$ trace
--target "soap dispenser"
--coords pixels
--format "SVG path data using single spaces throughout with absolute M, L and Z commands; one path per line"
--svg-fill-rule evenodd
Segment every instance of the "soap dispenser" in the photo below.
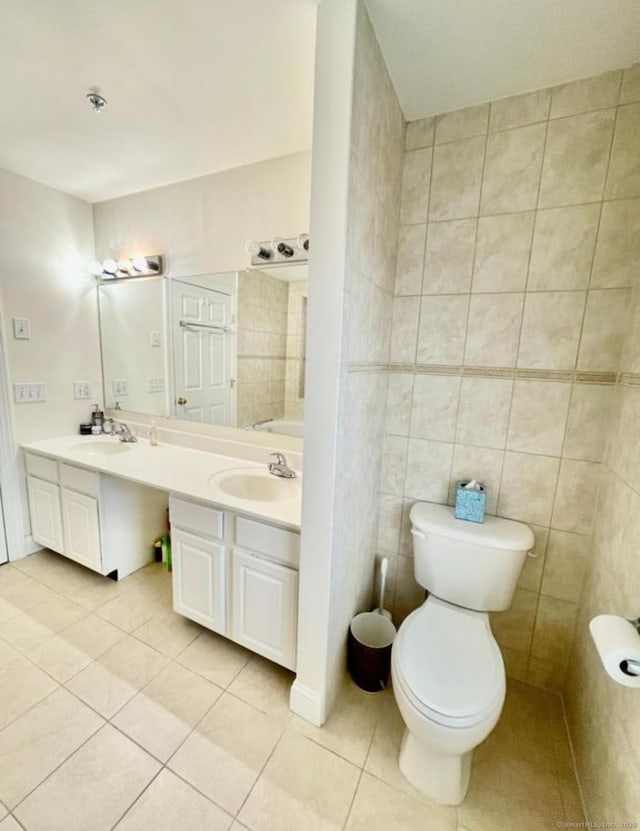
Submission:
M 92 428 L 91 432 L 95 435 L 98 435 L 102 433 L 102 430 L 104 418 L 104 412 L 100 409 L 99 404 L 95 404 L 91 416 L 91 420 Z
M 149 431 L 149 442 L 151 446 L 156 446 L 159 444 L 158 437 L 158 431 L 157 426 L 154 420 L 151 423 Z

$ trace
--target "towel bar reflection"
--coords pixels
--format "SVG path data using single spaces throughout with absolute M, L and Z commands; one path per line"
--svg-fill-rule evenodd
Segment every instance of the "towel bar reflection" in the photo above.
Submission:
M 187 320 L 180 320 L 179 324 L 181 328 L 196 328 L 215 331 L 223 333 L 232 331 L 231 326 L 221 326 L 213 324 L 207 324 L 189 321 Z

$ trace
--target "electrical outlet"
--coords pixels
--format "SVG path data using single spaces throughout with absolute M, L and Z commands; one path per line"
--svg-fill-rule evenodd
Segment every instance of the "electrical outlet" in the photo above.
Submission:
M 129 395 L 129 383 L 127 379 L 112 379 L 112 392 L 115 397 L 124 397 Z
M 150 330 L 150 345 L 153 347 L 161 347 L 161 336 L 159 330 Z
M 165 386 L 164 377 L 147 377 L 147 393 L 159 393 L 164 392 Z
M 74 393 L 74 399 L 91 399 L 91 383 L 88 381 L 74 381 L 73 385 Z
M 42 382 L 32 382 L 30 383 L 20 382 L 14 384 L 14 400 L 16 404 L 33 403 L 41 403 L 47 401 L 46 388 L 46 384 Z
M 14 317 L 12 318 L 14 339 L 23 339 L 27 340 L 31 338 L 30 325 L 29 319 L 26 319 Z

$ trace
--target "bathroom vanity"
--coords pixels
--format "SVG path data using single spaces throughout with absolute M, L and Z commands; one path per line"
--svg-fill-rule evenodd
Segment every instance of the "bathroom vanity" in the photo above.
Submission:
M 290 669 L 294 669 L 296 644 L 299 546 L 299 533 L 261 522 L 241 514 L 173 496 L 169 499 L 172 529 L 173 597 L 174 610 L 185 616 Z
M 232 457 L 169 445 L 151 447 L 145 439 L 126 446 L 113 437 L 83 439 L 73 436 L 34 442 L 24 446 L 32 533 L 34 541 L 99 573 L 119 580 L 152 560 L 152 542 L 166 530 L 168 505 L 171 525 L 173 605 L 176 612 L 288 668 L 295 669 L 297 619 L 300 510 L 300 479 L 286 481 L 269 476 L 264 465 Z
M 27 453 L 25 460 L 32 532 L 34 541 L 101 574 L 121 578 L 140 568 L 150 560 L 148 546 L 165 523 L 166 495 L 157 490 L 48 457 Z

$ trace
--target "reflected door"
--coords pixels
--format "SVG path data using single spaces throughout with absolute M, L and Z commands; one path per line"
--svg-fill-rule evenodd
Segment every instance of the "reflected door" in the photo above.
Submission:
M 174 358 L 175 401 L 174 410 L 176 417 L 219 425 L 235 426 L 235 394 L 233 376 L 233 365 L 232 296 L 223 292 L 172 282 L 172 306 Z

